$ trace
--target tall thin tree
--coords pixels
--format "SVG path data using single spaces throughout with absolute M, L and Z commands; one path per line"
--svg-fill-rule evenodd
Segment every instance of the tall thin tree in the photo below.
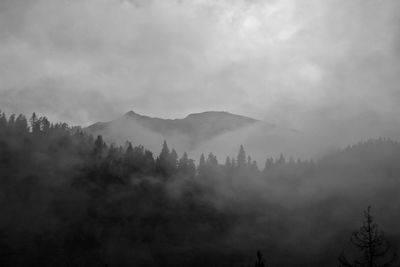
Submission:
M 364 222 L 359 231 L 354 232 L 350 239 L 351 243 L 361 251 L 363 256 L 359 259 L 349 261 L 343 253 L 339 256 L 338 260 L 341 267 L 387 267 L 392 265 L 397 259 L 397 254 L 393 251 L 391 246 L 385 239 L 383 231 L 379 230 L 378 225 L 375 223 L 370 211 L 371 207 L 369 206 L 364 212 Z

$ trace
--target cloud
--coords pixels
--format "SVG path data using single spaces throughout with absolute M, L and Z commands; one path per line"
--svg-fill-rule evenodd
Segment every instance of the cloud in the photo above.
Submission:
M 374 133 L 375 126 L 363 119 L 365 114 L 374 114 L 383 132 L 394 127 L 389 124 L 399 115 L 398 101 L 400 34 L 399 27 L 400 2 L 396 1 L 359 0 L 353 1 L 336 0 L 299 2 L 294 0 L 266 1 L 231 0 L 211 1 L 207 0 L 181 1 L 65 0 L 52 1 L 48 0 L 16 1 L 5 0 L 0 2 L 0 107 L 8 112 L 42 112 L 52 119 L 64 120 L 73 124 L 86 124 L 111 119 L 131 109 L 151 116 L 182 117 L 191 112 L 207 110 L 226 110 L 262 119 L 287 127 L 293 127 L 303 131 L 312 128 L 353 126 Z M 382 127 L 382 121 L 391 122 Z

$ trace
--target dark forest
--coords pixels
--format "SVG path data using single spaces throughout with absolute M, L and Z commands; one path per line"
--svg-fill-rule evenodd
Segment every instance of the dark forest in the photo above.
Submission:
M 101 136 L 91 136 L 78 127 L 70 127 L 64 123 L 50 123 L 47 118 L 34 115 L 29 117 L 0 114 L 0 266 L 248 266 L 397 266 L 396 252 L 400 242 L 400 195 L 400 143 L 389 139 L 372 139 L 332 152 L 315 161 L 287 158 L 282 155 L 277 159 L 269 158 L 260 166 L 248 156 L 242 145 L 238 144 L 238 154 L 221 161 L 211 153 L 202 155 L 197 164 L 184 153 L 180 155 L 165 142 L 158 156 L 140 145 L 127 142 L 123 147 L 105 143 Z M 368 241 L 364 238 L 369 235 L 374 237 Z

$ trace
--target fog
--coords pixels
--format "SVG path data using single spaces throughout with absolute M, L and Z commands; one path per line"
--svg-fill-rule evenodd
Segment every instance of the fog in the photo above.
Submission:
M 317 160 L 332 152 L 358 142 L 381 137 L 392 138 L 396 140 L 400 139 L 400 133 L 397 128 L 397 123 L 388 121 L 383 118 L 379 119 L 370 114 L 366 114 L 357 119 L 343 123 L 338 122 L 325 125 L 329 122 L 320 123 L 318 128 L 313 127 L 300 129 L 290 128 L 279 125 L 274 125 L 263 121 L 229 130 L 216 135 L 207 136 L 199 139 L 202 133 L 195 130 L 187 135 L 177 128 L 171 132 L 165 133 L 153 130 L 134 118 L 123 116 L 109 122 L 104 122 L 104 128 L 88 130 L 91 134 L 96 135 L 101 134 L 108 143 L 123 146 L 129 141 L 136 145 L 142 145 L 158 154 L 161 148 L 161 144 L 165 141 L 181 155 L 185 152 L 198 163 L 201 154 L 207 155 L 212 152 L 216 156 L 220 163 L 224 163 L 226 157 L 235 157 L 241 144 L 251 155 L 252 159 L 257 161 L 259 167 L 263 169 L 266 159 L 271 157 L 276 159 L 282 154 L 288 158 L 307 160 Z M 219 123 L 212 125 L 203 125 L 205 131 L 219 128 Z M 156 122 L 157 127 L 162 125 Z
M 0 0 L 0 208 L 0 266 L 252 266 L 258 249 L 263 252 L 268 266 L 337 266 L 341 251 L 354 259 L 363 258 L 348 241 L 353 231 L 362 230 L 363 211 L 372 204 L 374 216 L 394 251 L 400 247 L 399 211 L 400 105 L 400 0 L 311 0 L 307 1 L 285 0 L 34 0 L 28 1 Z M 136 122 L 120 119 L 129 110 L 148 116 L 166 119 L 183 118 L 191 113 L 214 110 L 247 116 L 258 121 L 213 135 L 206 131 L 198 143 L 182 130 L 163 135 Z M 87 125 L 113 120 L 113 126 L 99 136 L 88 133 Z M 218 129 L 218 121 L 213 124 L 200 126 Z M 79 126 L 75 129 L 57 121 Z

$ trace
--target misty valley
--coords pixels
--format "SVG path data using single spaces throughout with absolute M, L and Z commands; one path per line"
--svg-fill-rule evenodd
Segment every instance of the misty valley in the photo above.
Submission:
M 159 149 L 151 151 L 139 143 L 132 143 L 134 136 L 122 143 L 106 141 L 91 128 L 71 127 L 64 123 L 51 123 L 46 117 L 0 114 L 0 266 L 11 266 L 222 266 L 242 267 L 317 266 L 400 266 L 397 256 L 400 244 L 400 142 L 385 138 L 367 139 L 336 150 L 314 159 L 297 159 L 281 154 L 276 157 L 266 157 L 263 162 L 256 162 L 242 144 L 233 144 L 237 153 L 222 159 L 209 150 L 193 160 L 186 152 L 177 152 L 166 140 L 159 143 Z M 206 113 L 196 116 L 194 126 L 204 130 L 188 143 L 201 149 L 201 140 L 233 130 L 238 125 L 257 123 L 249 118 L 239 117 L 240 124 L 232 114 L 222 113 L 215 114 Z M 210 124 L 217 123 L 219 116 L 229 116 L 230 120 L 221 119 L 226 123 L 213 132 L 208 131 Z M 192 137 L 195 128 L 188 127 L 187 120 L 175 122 Z M 211 122 L 198 123 L 200 117 L 212 114 Z M 162 131 L 177 132 L 163 125 Z M 126 116 L 138 116 L 129 112 Z

